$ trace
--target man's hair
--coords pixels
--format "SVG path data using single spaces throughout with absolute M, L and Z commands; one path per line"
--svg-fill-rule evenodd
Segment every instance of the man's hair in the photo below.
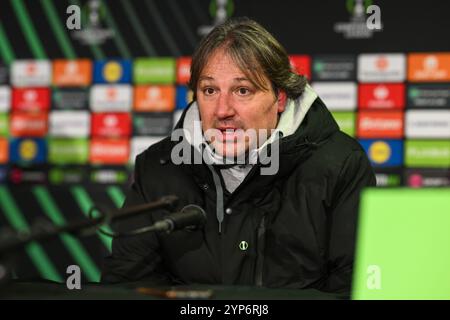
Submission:
M 196 91 L 200 75 L 212 54 L 218 49 L 224 49 L 225 51 L 237 65 L 251 82 L 259 89 L 267 91 L 271 89 L 265 85 L 264 76 L 270 80 L 272 86 L 277 96 L 279 90 L 284 90 L 289 98 L 295 99 L 301 95 L 304 90 L 306 83 L 305 77 L 297 74 L 292 70 L 288 56 L 285 50 L 279 42 L 264 28 L 256 22 L 248 18 L 244 17 L 231 19 L 216 27 L 205 37 L 201 41 L 198 47 L 193 55 L 191 67 L 191 77 L 189 83 L 189 87 L 194 93 L 194 101 L 196 98 Z

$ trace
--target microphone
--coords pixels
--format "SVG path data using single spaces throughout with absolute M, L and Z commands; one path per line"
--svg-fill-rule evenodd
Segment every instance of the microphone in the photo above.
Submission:
M 179 212 L 173 213 L 166 216 L 163 219 L 156 222 L 153 225 L 135 230 L 127 235 L 134 235 L 152 231 L 157 232 L 165 232 L 169 234 L 171 232 L 183 229 L 193 229 L 201 227 L 205 224 L 207 219 L 205 211 L 200 207 L 196 205 L 191 204 L 186 206 Z
M 89 215 L 90 219 L 72 222 L 66 225 L 61 226 L 48 223 L 42 223 L 31 226 L 30 230 L 19 233 L 11 233 L 7 238 L 1 233 L 0 242 L 0 255 L 20 248 L 32 241 L 41 241 L 48 240 L 63 233 L 68 233 L 77 236 L 88 236 L 98 231 L 109 236 L 114 236 L 98 228 L 98 226 L 106 222 L 122 220 L 143 214 L 148 214 L 150 211 L 162 208 L 173 210 L 179 200 L 177 196 L 169 195 L 161 198 L 153 202 L 107 212 L 99 217 L 91 217 L 91 210 L 100 210 L 94 206 L 90 209 Z
M 179 200 L 177 196 L 172 195 L 168 195 L 161 198 L 153 202 L 134 206 L 124 209 L 120 209 L 115 212 L 111 213 L 111 220 L 117 221 L 120 220 L 125 219 L 149 212 L 150 211 L 161 208 L 167 208 L 174 209 Z

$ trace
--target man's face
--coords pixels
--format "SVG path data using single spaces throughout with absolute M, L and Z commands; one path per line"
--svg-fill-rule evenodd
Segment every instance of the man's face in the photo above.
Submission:
M 262 138 L 258 139 L 259 133 L 268 138 L 271 130 L 277 128 L 278 114 L 284 111 L 286 99 L 286 94 L 282 92 L 276 97 L 268 79 L 265 77 L 265 86 L 271 90 L 267 91 L 256 88 L 223 49 L 218 49 L 210 58 L 200 75 L 196 93 L 202 124 L 202 128 L 208 141 L 219 155 L 232 158 L 241 155 L 249 149 L 262 144 L 266 139 Z M 214 133 L 214 138 L 208 138 L 210 132 Z M 248 134 L 250 128 L 256 134 Z M 248 132 L 244 136 L 243 132 Z

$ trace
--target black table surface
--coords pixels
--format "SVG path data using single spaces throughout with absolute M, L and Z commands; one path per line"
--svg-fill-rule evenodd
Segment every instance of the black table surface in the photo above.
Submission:
M 140 282 L 112 285 L 88 284 L 82 284 L 80 289 L 69 290 L 65 284 L 45 282 L 22 282 L 14 281 L 0 286 L 0 299 L 18 299 L 73 300 L 81 299 L 86 300 L 94 299 L 99 300 L 130 300 L 178 299 L 213 300 L 336 300 L 347 299 L 348 296 L 326 293 L 313 289 L 273 289 L 256 287 L 238 286 L 211 286 L 203 285 L 187 286 L 165 287 L 156 287 L 144 282 Z

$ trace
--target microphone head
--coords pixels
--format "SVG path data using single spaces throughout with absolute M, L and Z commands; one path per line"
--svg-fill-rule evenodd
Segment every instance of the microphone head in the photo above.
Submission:
M 177 204 L 178 204 L 179 198 L 177 196 L 173 195 L 169 195 L 161 198 L 160 201 L 165 204 L 169 207 L 174 209 Z
M 178 230 L 186 228 L 192 230 L 204 226 L 206 222 L 207 218 L 205 211 L 201 207 L 196 205 L 190 204 L 183 207 L 181 211 L 177 213 L 168 216 L 165 218 L 171 220 L 174 226 L 174 230 Z

